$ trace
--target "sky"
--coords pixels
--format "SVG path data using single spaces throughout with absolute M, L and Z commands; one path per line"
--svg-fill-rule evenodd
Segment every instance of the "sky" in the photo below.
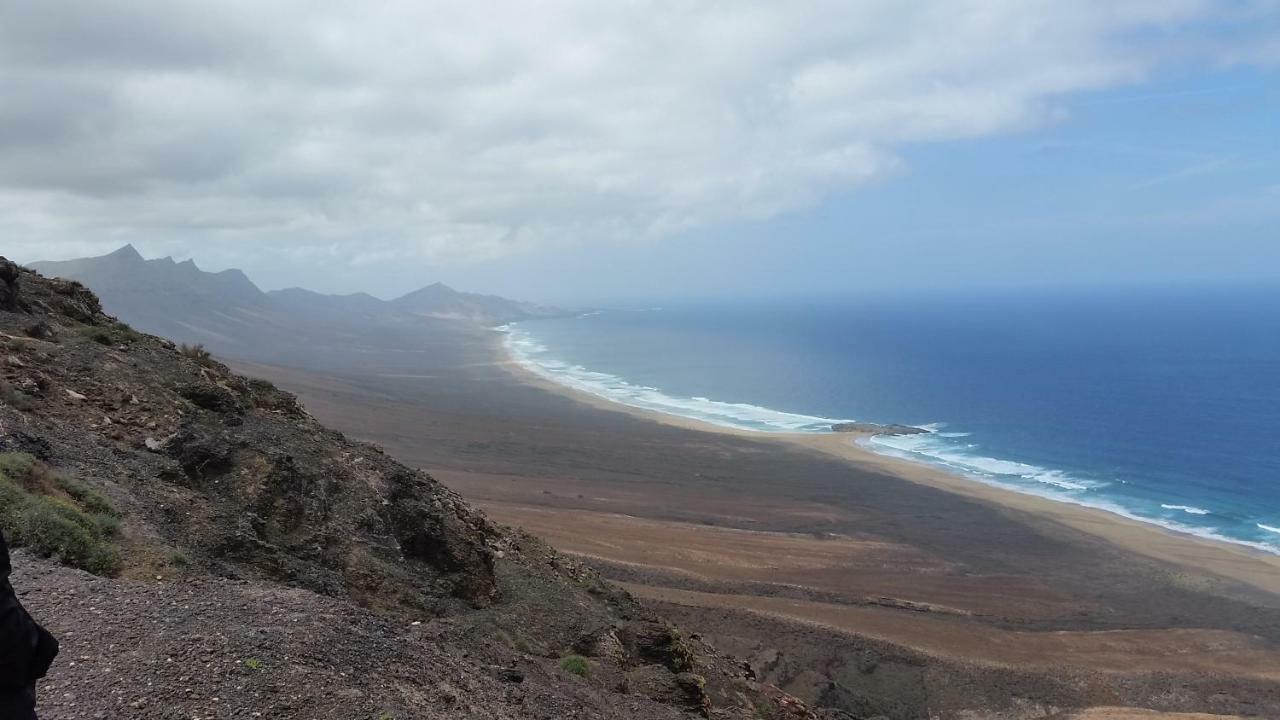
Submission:
M 131 242 L 145 255 L 195 259 L 203 269 L 243 268 L 264 289 L 294 286 L 392 297 L 433 281 L 546 302 L 631 302 L 700 297 L 844 295 L 868 291 L 1095 284 L 1280 281 L 1280 0 L 974 1 L 691 2 L 685 0 L 343 3 L 266 0 L 247 2 L 0 0 L 0 253 L 22 261 L 99 255 Z

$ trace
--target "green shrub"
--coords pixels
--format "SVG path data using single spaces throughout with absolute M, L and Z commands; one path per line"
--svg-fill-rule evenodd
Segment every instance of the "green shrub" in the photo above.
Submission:
M 84 336 L 100 344 L 108 346 L 130 343 L 140 339 L 143 335 L 122 321 L 105 326 L 86 326 L 79 331 Z
M 116 322 L 112 327 L 115 333 L 125 342 L 133 342 L 142 338 L 143 334 L 134 329 L 128 324 L 124 322 Z
M 0 453 L 0 527 L 14 547 L 23 547 L 40 556 L 57 558 L 62 563 L 100 575 L 112 576 L 119 571 L 121 563 L 119 549 L 109 541 L 118 534 L 119 524 L 118 514 L 103 497 L 80 482 L 57 475 L 29 455 L 18 453 Z
M 96 515 L 109 516 L 114 520 L 119 515 L 105 498 L 80 481 L 66 476 L 58 475 L 56 479 L 57 486 L 71 497 L 82 507 L 87 511 Z
M 21 517 L 20 512 L 28 494 L 17 484 L 4 475 L 0 473 L 0 527 L 11 540 L 13 539 L 12 529 L 16 528 Z
M 26 453 L 12 452 L 0 453 L 0 474 L 17 482 L 23 481 L 32 471 L 36 463 L 34 456 Z
M 89 327 L 83 332 L 87 337 L 100 344 L 109 346 L 115 344 L 115 339 L 113 335 L 108 329 L 100 327 Z
M 114 513 L 114 508 L 111 513 L 94 513 L 90 516 L 100 536 L 104 538 L 114 538 L 119 534 L 120 520 Z
M 561 659 L 560 664 L 561 669 L 572 674 L 580 676 L 586 676 L 589 670 L 587 660 L 583 657 L 579 655 L 570 655 Z

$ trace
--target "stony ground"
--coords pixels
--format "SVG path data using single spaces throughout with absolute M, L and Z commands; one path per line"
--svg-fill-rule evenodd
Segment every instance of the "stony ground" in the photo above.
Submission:
M 638 696 L 603 694 L 592 683 L 561 670 L 554 661 L 514 653 L 499 645 L 478 640 L 451 620 L 427 620 L 417 624 L 395 622 L 311 592 L 261 583 L 203 577 L 111 581 L 17 553 L 15 557 L 14 583 L 28 608 L 60 638 L 63 650 L 49 677 L 40 686 L 41 716 L 44 720 L 114 718 L 198 719 L 247 718 L 317 718 L 386 720 L 416 718 L 679 718 L 680 712 Z

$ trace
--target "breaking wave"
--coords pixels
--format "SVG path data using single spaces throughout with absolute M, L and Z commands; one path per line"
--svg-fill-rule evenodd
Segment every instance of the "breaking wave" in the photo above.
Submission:
M 657 388 L 633 384 L 618 376 L 592 370 L 556 359 L 547 348 L 526 331 L 512 324 L 494 329 L 506 333 L 505 344 L 513 359 L 529 370 L 547 379 L 577 390 L 631 407 L 699 420 L 730 428 L 762 432 L 826 432 L 833 424 L 848 420 L 785 412 L 747 403 L 717 401 L 703 397 L 679 397 L 667 394 Z

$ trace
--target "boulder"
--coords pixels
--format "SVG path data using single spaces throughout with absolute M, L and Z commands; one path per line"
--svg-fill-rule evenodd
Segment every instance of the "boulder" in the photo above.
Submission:
M 693 654 L 678 629 L 665 623 L 653 621 L 640 621 L 625 624 L 620 630 L 618 636 L 628 656 L 650 663 L 659 664 L 673 672 L 685 672 L 693 669 Z
M 214 436 L 191 425 L 186 425 L 164 443 L 164 449 L 181 467 L 188 478 L 196 480 L 222 475 L 231 470 L 233 466 L 232 447 L 223 438 Z
M 200 382 L 183 385 L 177 388 L 178 394 L 202 409 L 220 413 L 229 413 L 241 410 L 241 405 L 233 393 L 220 385 L 207 382 Z
M 663 666 L 654 664 L 643 666 L 627 672 L 624 681 L 624 687 L 628 693 L 638 695 L 705 717 L 710 717 L 711 703 L 705 689 L 705 678 L 690 672 L 673 673 Z

